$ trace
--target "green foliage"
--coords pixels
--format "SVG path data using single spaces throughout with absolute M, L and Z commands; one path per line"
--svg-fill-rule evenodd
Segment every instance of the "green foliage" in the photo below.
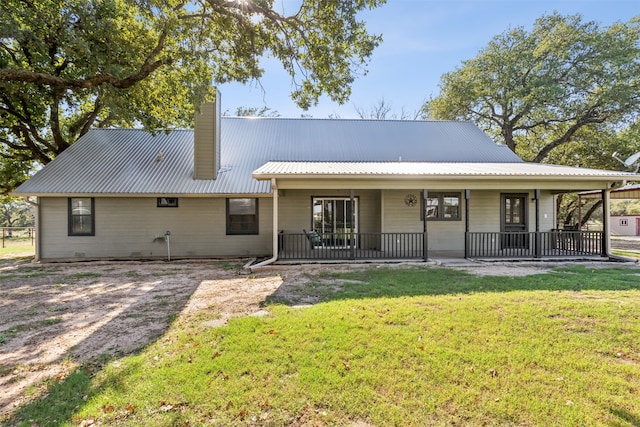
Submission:
M 616 130 L 634 122 L 640 110 L 640 85 L 637 80 L 640 73 L 640 19 L 635 18 L 626 23 L 617 23 L 605 28 L 593 22 L 583 22 L 580 15 L 564 16 L 555 13 L 537 19 L 530 33 L 519 27 L 496 36 L 475 58 L 463 62 L 462 67 L 441 77 L 441 93 L 424 107 L 433 118 L 472 120 L 496 139 L 504 143 L 526 160 L 537 162 L 547 161 L 574 164 L 579 160 L 582 166 L 607 164 L 611 156 L 601 134 Z
M 385 0 L 331 0 L 320 2 L 304 0 L 296 13 L 289 15 L 278 13 L 271 0 L 234 1 L 198 0 L 186 3 L 174 1 L 72 0 L 41 0 L 31 1 L 7 0 L 0 3 L 0 158 L 10 158 L 0 163 L 0 171 L 6 192 L 25 179 L 34 161 L 44 165 L 93 127 L 144 127 L 151 130 L 177 126 L 190 126 L 195 107 L 213 95 L 211 84 L 233 81 L 244 82 L 261 77 L 260 59 L 269 56 L 278 59 L 292 78 L 294 100 L 304 109 L 315 103 L 323 93 L 341 103 L 349 99 L 351 82 L 365 70 L 368 59 L 382 38 L 367 33 L 364 22 L 357 20 L 359 10 L 380 6 Z
M 34 215 L 35 207 L 23 200 L 9 197 L 4 197 L 0 196 L 0 227 L 33 227 L 35 223 Z
M 610 210 L 611 214 L 616 215 L 640 215 L 640 200 L 632 200 L 612 200 Z

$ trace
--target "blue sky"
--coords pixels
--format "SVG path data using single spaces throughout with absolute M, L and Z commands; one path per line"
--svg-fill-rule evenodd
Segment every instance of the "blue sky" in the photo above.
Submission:
M 325 118 L 334 113 L 345 119 L 358 117 L 354 107 L 368 109 L 383 98 L 398 112 L 403 109 L 410 111 L 418 109 L 425 99 L 438 93 L 438 84 L 441 75 L 458 67 L 463 60 L 472 58 L 496 35 L 510 28 L 522 26 L 529 30 L 537 17 L 557 11 L 562 14 L 582 13 L 584 20 L 595 21 L 605 26 L 618 21 L 624 22 L 640 14 L 640 0 L 561 0 L 557 1 L 531 0 L 389 0 L 383 7 L 360 14 L 370 32 L 382 34 L 384 41 L 373 53 L 366 76 L 361 76 L 352 86 L 351 99 L 344 105 L 335 104 L 327 98 L 322 98 L 319 104 L 305 113 L 317 118 Z M 238 106 L 253 107 L 266 106 L 277 111 L 284 117 L 299 117 L 303 112 L 290 100 L 291 79 L 276 61 L 264 61 L 265 74 L 258 84 L 226 84 L 218 87 L 222 94 L 222 108 L 233 113 Z M 276 7 L 291 9 L 286 0 L 275 0 Z

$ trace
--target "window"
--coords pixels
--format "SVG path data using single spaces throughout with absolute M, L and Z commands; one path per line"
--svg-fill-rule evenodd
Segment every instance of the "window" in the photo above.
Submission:
M 628 219 L 620 219 L 620 226 L 628 226 Z
M 95 221 L 94 214 L 94 198 L 68 198 L 68 236 L 91 236 L 95 235 L 94 225 Z
M 160 197 L 161 198 L 157 198 L 157 207 L 178 207 L 178 198 L 174 198 Z
M 258 234 L 258 199 L 254 198 L 235 198 L 233 199 L 227 199 L 227 235 L 248 234 Z
M 461 193 L 435 193 L 428 192 L 426 200 L 424 200 L 424 204 L 423 215 L 429 220 L 440 221 L 457 220 L 461 219 L 460 205 Z

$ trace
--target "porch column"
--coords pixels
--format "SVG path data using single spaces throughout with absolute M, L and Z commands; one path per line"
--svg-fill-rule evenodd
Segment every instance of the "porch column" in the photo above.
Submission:
M 540 212 L 539 205 L 540 193 L 540 189 L 534 189 L 535 207 L 535 258 L 541 258 L 541 245 L 540 224 Z
M 601 256 L 605 257 L 610 255 L 610 237 L 609 233 L 610 225 L 610 221 L 609 214 L 610 208 L 609 204 L 610 200 L 610 190 L 602 190 L 602 198 L 603 220 L 603 230 L 602 243 Z
M 468 234 L 470 230 L 469 218 L 470 214 L 470 210 L 469 206 L 471 190 L 467 189 L 465 191 L 465 232 L 464 253 L 464 257 L 469 259 L 469 238 Z
M 351 245 L 351 260 L 354 260 L 356 257 L 356 239 L 357 237 L 354 231 L 356 217 L 355 206 L 355 192 L 352 188 L 350 191 L 351 215 L 350 239 Z
M 423 188 L 423 197 L 422 210 L 421 214 L 423 218 L 423 243 L 422 241 L 423 249 L 423 259 L 425 262 L 428 261 L 428 250 L 427 219 L 426 210 L 428 194 L 428 190 Z

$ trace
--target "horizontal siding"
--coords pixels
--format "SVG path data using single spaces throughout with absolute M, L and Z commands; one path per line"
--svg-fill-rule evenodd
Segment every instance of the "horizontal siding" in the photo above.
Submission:
M 611 216 L 610 221 L 610 226 L 611 234 L 614 235 L 633 236 L 640 235 L 638 228 L 640 221 L 640 216 L 627 215 L 625 216 Z M 622 225 L 622 220 L 626 221 L 626 225 Z
M 404 201 L 407 194 L 413 194 L 419 199 L 421 195 L 420 191 L 412 190 L 385 190 L 382 195 L 383 203 L 383 232 L 389 233 L 416 232 L 422 232 L 424 225 L 421 219 L 420 202 L 411 207 L 406 205 Z M 454 190 L 461 193 L 461 205 L 462 221 L 428 221 L 427 225 L 428 233 L 428 251 L 434 251 L 459 252 L 464 250 L 464 234 L 465 230 L 464 215 L 464 190 Z
M 259 235 L 226 236 L 226 203 L 224 198 L 179 198 L 179 208 L 156 208 L 156 198 L 95 198 L 95 236 L 67 236 L 67 198 L 41 198 L 41 259 L 47 259 L 83 257 L 90 258 L 129 257 L 136 258 L 167 256 L 167 246 L 163 236 L 166 230 L 171 230 L 171 255 L 175 257 L 248 256 L 260 256 L 272 254 L 272 200 L 263 198 L 259 200 Z
M 278 201 L 279 205 L 279 230 L 289 233 L 301 233 L 303 229 L 310 230 L 312 227 L 312 197 L 350 197 L 350 190 L 342 190 L 287 190 L 281 191 Z M 361 233 L 380 232 L 380 216 L 379 191 L 375 190 L 360 190 L 355 192 L 355 196 L 359 199 L 359 215 L 358 219 Z

